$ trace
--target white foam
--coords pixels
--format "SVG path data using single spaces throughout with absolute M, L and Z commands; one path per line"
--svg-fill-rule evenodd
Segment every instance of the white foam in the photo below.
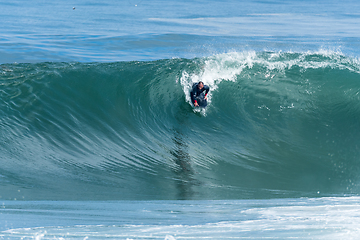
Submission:
M 99 225 L 57 226 L 12 229 L 0 232 L 0 238 L 9 239 L 97 239 L 109 238 L 114 239 L 163 239 L 167 240 L 182 239 L 223 239 L 246 238 L 260 239 L 265 238 L 275 238 L 286 239 L 290 237 L 305 239 L 357 239 L 360 234 L 360 212 L 359 197 L 333 197 L 331 198 L 311 198 L 254 200 L 205 201 L 194 202 L 180 201 L 169 202 L 171 208 L 166 208 L 166 201 L 157 203 L 160 208 L 156 212 L 159 216 L 152 219 L 134 219 L 140 222 L 147 221 L 147 224 Z M 192 221 L 193 217 L 197 217 L 199 221 Z M 157 224 L 160 218 L 163 224 Z M 181 217 L 181 221 L 174 219 Z M 193 209 L 195 203 L 197 210 Z M 129 217 L 134 216 L 130 213 Z M 122 203 L 113 203 L 117 205 Z
M 217 89 L 219 83 L 224 80 L 229 81 L 236 81 L 237 76 L 241 74 L 241 73 L 245 67 L 251 67 L 256 58 L 256 52 L 245 52 L 239 53 L 235 52 L 233 53 L 221 54 L 210 57 L 205 59 L 201 66 L 202 70 L 200 73 L 189 73 L 185 71 L 182 72 L 182 76 L 180 78 L 180 82 L 183 87 L 187 102 L 191 105 L 191 101 L 189 93 L 192 87 L 193 83 L 201 81 L 206 85 L 210 86 L 210 91 L 208 95 L 208 104 L 211 105 L 212 94 L 211 92 Z
M 257 52 L 253 51 L 243 52 L 234 52 L 219 54 L 205 58 L 200 65 L 201 69 L 200 73 L 196 73 L 183 71 L 179 81 L 183 87 L 187 102 L 192 103 L 189 94 L 193 83 L 201 81 L 210 87 L 210 92 L 208 96 L 208 102 L 211 103 L 212 94 L 211 92 L 216 90 L 220 82 L 225 81 L 236 81 L 245 69 L 252 69 L 255 64 L 266 69 L 264 76 L 270 79 L 275 75 L 271 72 L 281 73 L 295 66 L 302 68 L 303 70 L 310 69 L 326 68 L 329 67 L 333 69 L 346 69 L 360 74 L 360 61 L 356 58 L 347 57 L 338 50 L 331 50 L 321 49 L 317 51 L 309 51 L 300 53 L 288 52 Z

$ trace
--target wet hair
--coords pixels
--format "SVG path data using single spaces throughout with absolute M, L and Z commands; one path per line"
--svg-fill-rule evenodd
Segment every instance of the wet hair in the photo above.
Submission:
M 200 84 L 204 85 L 205 84 L 201 81 L 199 81 L 198 84 Z

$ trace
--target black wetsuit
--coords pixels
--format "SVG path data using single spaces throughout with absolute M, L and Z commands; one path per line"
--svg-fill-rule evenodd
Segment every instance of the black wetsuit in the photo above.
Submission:
M 195 83 L 190 93 L 192 103 L 194 104 L 196 102 L 201 106 L 205 107 L 207 105 L 207 101 L 204 98 L 208 93 L 210 89 L 207 85 L 204 85 L 202 89 L 199 89 L 198 87 L 198 83 Z M 205 90 L 205 95 L 204 93 Z

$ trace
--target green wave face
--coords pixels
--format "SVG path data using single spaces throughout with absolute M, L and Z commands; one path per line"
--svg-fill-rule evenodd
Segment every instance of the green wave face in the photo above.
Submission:
M 48 199 L 212 199 L 289 197 L 358 194 L 359 148 L 360 143 L 359 130 L 360 103 L 359 94 L 360 65 L 359 60 L 334 52 L 236 52 L 195 59 L 168 59 L 149 62 L 4 64 L 0 66 L 0 153 L 1 198 Z M 202 81 L 211 88 L 208 107 L 202 111 L 192 108 L 189 93 L 192 83 Z

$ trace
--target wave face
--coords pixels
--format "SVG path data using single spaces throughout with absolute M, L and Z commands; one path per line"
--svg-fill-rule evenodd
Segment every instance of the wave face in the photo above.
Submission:
M 359 194 L 360 144 L 360 87 L 360 60 L 336 52 L 320 51 L 299 53 L 285 52 L 236 52 L 195 59 L 169 59 L 144 62 L 0 64 L 0 138 L 1 164 L 0 168 L 1 198 L 8 199 L 206 199 L 290 197 L 330 195 Z M 189 97 L 189 90 L 193 82 L 202 81 L 211 87 L 208 107 L 201 111 L 192 108 Z

